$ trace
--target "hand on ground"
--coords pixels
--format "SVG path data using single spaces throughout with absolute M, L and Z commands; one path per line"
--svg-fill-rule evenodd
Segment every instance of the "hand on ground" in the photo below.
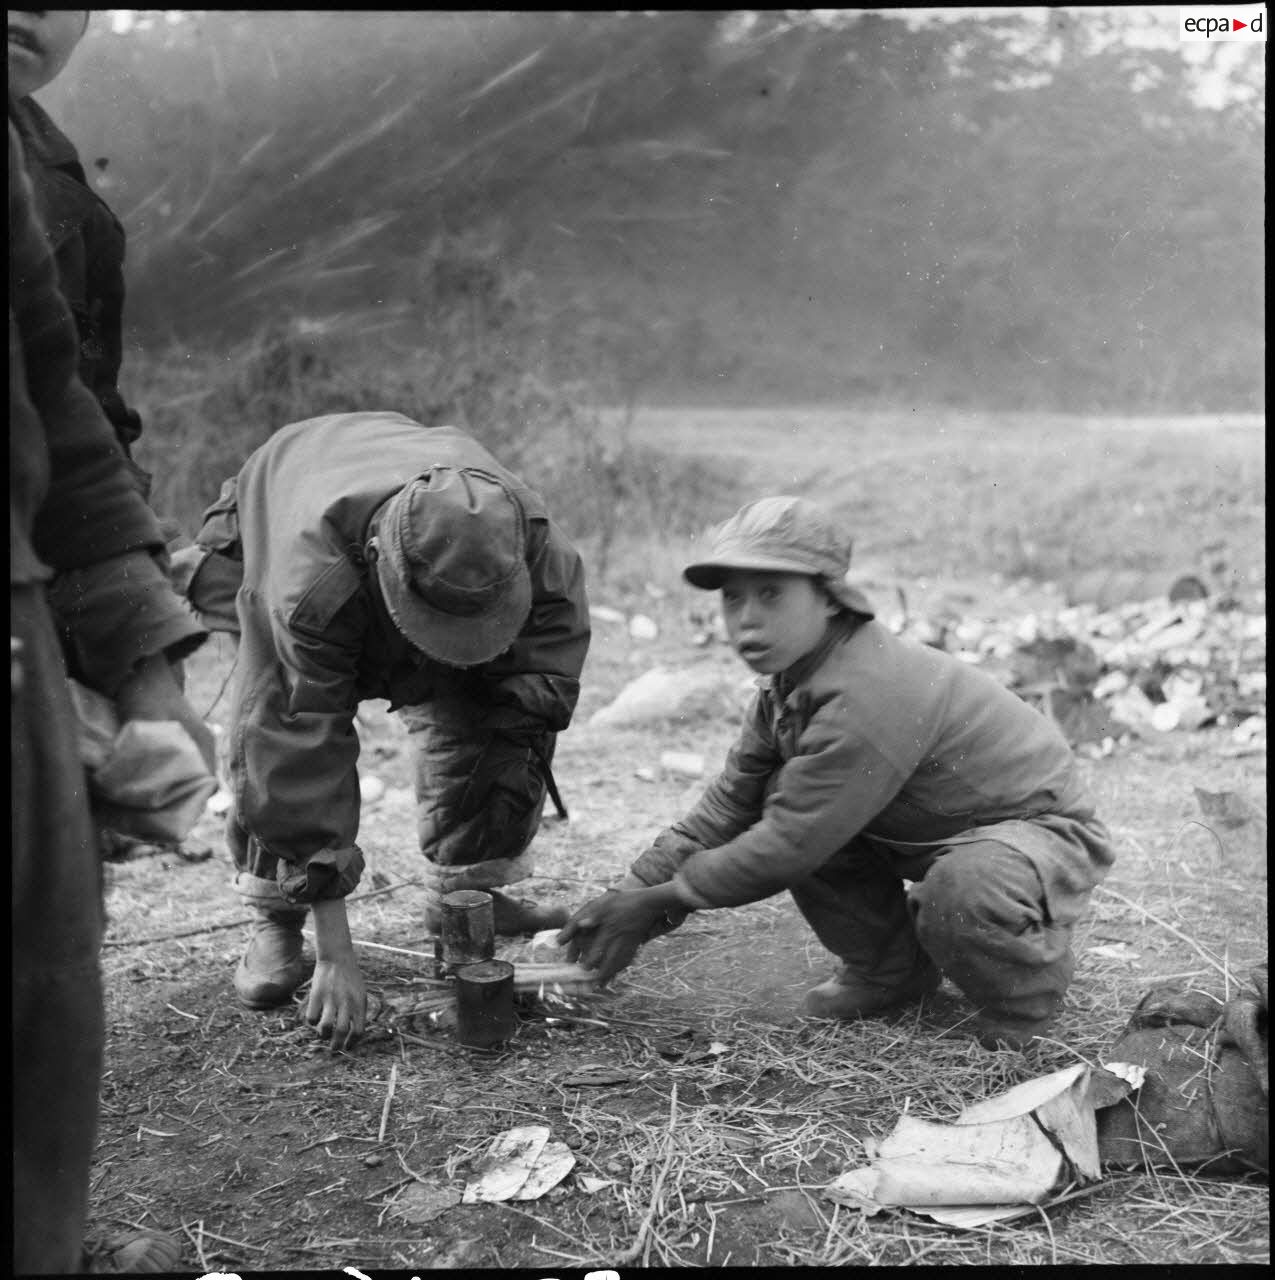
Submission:
M 352 957 L 348 960 L 316 962 L 306 1009 L 306 1020 L 316 1028 L 320 1038 L 330 1040 L 332 1050 L 351 1048 L 365 1030 L 367 1001 L 365 984 L 356 962 Z

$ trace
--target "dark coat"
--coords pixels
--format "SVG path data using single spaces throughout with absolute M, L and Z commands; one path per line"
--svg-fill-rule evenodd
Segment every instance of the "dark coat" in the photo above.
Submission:
M 11 118 L 21 137 L 26 167 L 35 192 L 36 207 L 54 253 L 63 294 L 69 303 L 79 338 L 78 367 L 80 379 L 96 397 L 127 454 L 142 431 L 140 416 L 126 404 L 117 386 L 122 356 L 125 236 L 121 223 L 89 184 L 76 149 L 33 98 L 26 97 L 11 105 Z
M 76 376 L 75 334 L 24 168 L 21 143 L 11 119 L 9 131 L 10 550 L 12 585 L 47 581 L 54 573 L 67 596 L 64 614 L 85 682 L 112 696 L 140 658 L 164 652 L 176 658 L 196 646 L 205 635 L 175 595 L 158 560 L 165 544 L 155 517 L 138 494 L 101 409 Z

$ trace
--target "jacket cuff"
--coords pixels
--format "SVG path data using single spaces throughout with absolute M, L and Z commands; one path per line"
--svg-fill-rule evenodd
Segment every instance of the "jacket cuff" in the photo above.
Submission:
M 112 698 L 140 660 L 162 653 L 171 660 L 180 660 L 198 648 L 208 635 L 173 591 L 159 562 L 149 553 L 135 550 L 84 568 L 62 571 L 50 585 L 49 599 L 68 648 L 68 660 L 74 676 Z
M 347 897 L 358 885 L 365 865 L 362 853 L 357 845 L 341 849 L 327 849 L 319 851 L 301 865 L 278 860 L 276 878 L 281 894 L 286 901 L 298 905 L 308 904 L 321 900 Z
M 674 828 L 669 828 L 660 834 L 649 848 L 640 855 L 630 866 L 629 873 L 648 886 L 666 883 L 674 878 L 684 861 L 692 855 L 702 850 L 703 846 Z

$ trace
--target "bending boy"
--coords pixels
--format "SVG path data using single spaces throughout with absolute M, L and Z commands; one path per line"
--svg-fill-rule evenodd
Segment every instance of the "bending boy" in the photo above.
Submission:
M 364 1028 L 365 993 L 350 941 L 343 899 L 358 885 L 365 861 L 356 842 L 360 805 L 355 717 L 360 700 L 386 698 L 407 724 L 415 750 L 419 837 L 432 907 L 443 892 L 506 885 L 531 874 L 528 846 L 538 827 L 556 736 L 571 721 L 590 635 L 582 563 L 537 496 L 466 434 L 449 427 L 427 428 L 397 413 L 363 412 L 322 417 L 284 427 L 252 454 L 206 514 L 196 548 L 174 557 L 190 600 L 208 627 L 240 635 L 231 714 L 229 766 L 234 802 L 227 829 L 240 891 L 259 917 L 234 981 L 240 1000 L 253 1009 L 285 1004 L 306 977 L 301 931 L 307 910 L 313 910 L 317 960 L 306 1015 L 338 1047 L 350 1043 Z M 493 892 L 497 933 L 514 935 L 559 925 L 567 916 Z
M 659 835 L 618 888 L 578 910 L 559 936 L 572 956 L 610 976 L 627 965 L 645 940 L 680 923 L 688 911 L 743 905 L 787 890 L 824 946 L 841 961 L 835 976 L 807 993 L 806 1010 L 817 1017 L 854 1018 L 875 1015 L 933 994 L 945 973 L 977 1007 L 975 1031 L 983 1044 L 1021 1047 L 1051 1027 L 1072 976 L 1071 928 L 1114 858 L 1108 834 L 1085 798 L 1071 749 L 1054 724 L 991 677 L 940 651 L 902 640 L 875 621 L 866 597 L 846 583 L 850 542 L 820 508 L 800 498 L 771 496 L 744 507 L 714 535 L 710 556 L 684 570 L 692 586 L 719 591 L 730 644 L 764 680 L 724 768 L 689 814 Z

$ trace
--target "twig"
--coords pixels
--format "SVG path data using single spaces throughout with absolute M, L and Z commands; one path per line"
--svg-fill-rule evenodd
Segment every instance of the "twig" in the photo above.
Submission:
M 401 1153 L 395 1147 L 395 1155 L 406 1174 L 408 1174 L 412 1180 L 420 1182 L 426 1182 L 425 1176 L 410 1168 L 406 1163 Z
M 102 943 L 102 947 L 132 947 L 196 936 L 201 934 L 254 924 L 257 918 L 255 915 L 190 929 L 132 939 L 114 939 L 106 940 Z M 418 886 L 421 882 L 417 880 L 410 880 L 345 899 L 348 905 L 358 903 L 407 887 Z
M 397 1028 L 396 1029 L 401 1039 L 406 1042 L 425 1047 L 446 1052 L 452 1047 L 448 1044 L 438 1044 Z
M 396 1062 L 392 1066 L 385 1100 L 382 1111 L 377 1141 L 384 1142 L 387 1123 L 396 1088 L 398 1066 Z
M 201 1236 L 213 1239 L 242 1248 L 261 1252 L 266 1251 L 267 1246 L 260 1246 L 232 1239 L 207 1230 L 201 1224 L 200 1231 Z
M 1229 969 L 1224 964 L 1220 964 L 1192 939 L 1173 926 L 1123 895 L 1103 885 L 1099 885 L 1096 890 L 1118 900 L 1140 912 L 1147 918 L 1189 945 L 1209 964 L 1229 980 Z
M 196 1251 L 202 1269 L 206 1274 L 210 1269 L 202 1246 L 203 1228 L 203 1219 L 198 1224 L 199 1239 L 192 1232 L 184 1219 L 181 1223 L 182 1229 L 191 1241 Z
M 676 1122 L 677 1100 L 677 1084 L 675 1080 L 671 1088 L 669 1119 L 665 1137 L 666 1153 L 665 1160 L 653 1184 L 650 1204 L 633 1243 L 626 1251 L 615 1259 L 616 1266 L 624 1266 L 637 1262 L 645 1250 L 647 1238 L 659 1208 L 663 1184 L 673 1162 L 675 1153 L 674 1137 Z
M 433 954 L 360 939 L 352 938 L 351 941 L 353 945 L 431 961 L 437 959 Z M 446 979 L 426 979 L 425 981 L 437 982 L 441 985 L 446 985 Z M 313 937 L 312 931 L 308 929 L 302 931 L 309 937 Z

